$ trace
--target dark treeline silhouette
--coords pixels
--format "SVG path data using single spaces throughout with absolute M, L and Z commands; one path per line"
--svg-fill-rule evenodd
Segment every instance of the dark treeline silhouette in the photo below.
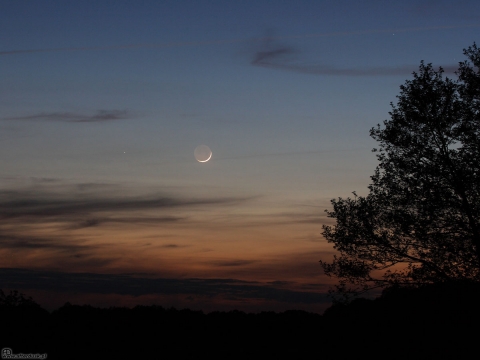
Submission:
M 373 358 L 405 359 L 420 358 L 466 358 L 470 352 L 476 350 L 476 341 L 467 341 L 474 334 L 478 334 L 477 327 L 480 320 L 480 283 L 460 281 L 413 288 L 393 287 L 385 290 L 376 300 L 357 299 L 349 303 L 335 303 L 322 315 L 300 311 L 249 313 L 238 311 L 204 313 L 200 311 L 168 309 L 155 305 L 130 308 L 97 308 L 87 305 L 74 305 L 67 303 L 50 314 L 32 300 L 18 293 L 0 294 L 0 315 L 2 322 L 0 336 L 0 348 L 10 348 L 15 353 L 47 354 L 49 359 L 106 359 L 177 358 L 184 359 L 204 357 L 215 358 L 308 358 L 312 357 L 341 359 L 362 356 Z

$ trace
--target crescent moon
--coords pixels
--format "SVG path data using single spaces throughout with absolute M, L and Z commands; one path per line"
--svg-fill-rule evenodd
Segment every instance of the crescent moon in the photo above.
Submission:
M 208 162 L 212 156 L 212 152 L 209 157 L 208 158 L 208 159 L 201 161 L 203 160 L 198 160 L 198 161 L 203 163 L 204 162 Z
M 208 146 L 204 145 L 200 145 L 195 149 L 194 154 L 194 155 L 197 161 L 203 163 L 208 162 L 211 158 L 213 153 L 212 152 Z

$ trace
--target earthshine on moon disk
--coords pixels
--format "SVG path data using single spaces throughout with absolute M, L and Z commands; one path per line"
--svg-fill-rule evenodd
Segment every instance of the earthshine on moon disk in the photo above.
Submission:
M 197 161 L 200 162 L 205 162 L 209 161 L 212 156 L 212 152 L 208 146 L 204 145 L 199 145 L 194 151 L 194 155 Z

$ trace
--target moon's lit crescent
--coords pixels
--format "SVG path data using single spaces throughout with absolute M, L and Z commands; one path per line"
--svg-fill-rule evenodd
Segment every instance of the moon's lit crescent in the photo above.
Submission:
M 211 159 L 212 155 L 212 152 L 208 146 L 204 145 L 200 145 L 195 149 L 194 154 L 194 155 L 197 161 L 203 163 L 207 162 Z
M 209 161 L 212 155 L 211 153 L 209 157 L 208 158 L 208 159 L 201 161 L 203 160 L 197 160 L 200 162 L 205 162 Z

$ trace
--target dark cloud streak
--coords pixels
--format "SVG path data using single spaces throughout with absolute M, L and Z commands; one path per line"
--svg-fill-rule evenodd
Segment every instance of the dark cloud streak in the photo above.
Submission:
M 223 261 L 216 261 L 210 262 L 210 264 L 215 266 L 222 267 L 238 267 L 246 265 L 249 265 L 257 262 L 257 260 L 225 260 Z
M 38 250 L 47 251 L 50 256 L 54 253 L 57 255 L 55 262 L 51 265 L 56 266 L 66 265 L 85 266 L 104 267 L 119 259 L 113 256 L 102 257 L 97 254 L 98 249 L 106 246 L 101 244 L 93 245 L 88 245 L 74 240 L 68 237 L 47 237 L 24 235 L 16 235 L 0 229 L 0 248 L 16 251 L 32 251 L 37 252 Z
M 91 247 L 84 246 L 70 243 L 65 241 L 58 241 L 52 238 L 44 238 L 36 236 L 15 235 L 3 232 L 0 232 L 0 248 L 5 249 L 5 248 L 12 249 L 47 249 L 67 251 L 71 252 L 74 251 L 81 250 L 90 249 Z
M 0 268 L 0 288 L 27 289 L 34 289 L 52 291 L 83 293 L 132 295 L 137 296 L 152 294 L 171 295 L 177 294 L 213 297 L 233 298 L 240 300 L 258 299 L 283 302 L 295 304 L 317 304 L 330 302 L 326 293 L 290 290 L 276 287 L 275 283 L 268 284 L 257 282 L 232 279 L 201 279 L 195 278 L 183 279 L 161 278 L 142 278 L 124 274 L 120 275 L 85 273 L 70 273 L 50 271 L 37 271 L 25 269 L 5 268 Z
M 292 62 L 288 57 L 295 54 L 299 54 L 299 51 L 295 50 L 291 47 L 279 45 L 272 49 L 271 46 L 271 39 L 263 43 L 264 49 L 256 52 L 251 63 L 252 65 L 261 67 L 314 75 L 341 76 L 385 76 L 410 75 L 419 68 L 418 66 L 408 65 L 385 67 L 347 68 L 339 68 L 332 65 L 321 64 L 315 65 L 301 64 Z M 442 67 L 446 74 L 452 74 L 458 69 L 458 65 L 449 65 Z
M 89 115 L 66 112 L 62 112 L 42 113 L 30 115 L 14 117 L 10 117 L 0 118 L 0 120 L 9 121 L 54 121 L 76 123 L 81 123 L 102 122 L 126 119 L 132 117 L 127 110 L 98 110 L 95 114 Z
M 41 194 L 41 196 L 29 196 L 29 193 L 23 194 L 20 192 L 0 191 L 0 219 L 27 217 L 39 217 L 43 218 L 62 215 L 64 216 L 73 215 L 85 215 L 100 212 L 117 212 L 141 210 L 157 210 L 180 207 L 190 207 L 204 205 L 211 205 L 234 204 L 247 199 L 241 198 L 185 199 L 158 196 L 133 198 L 103 198 L 99 197 L 93 198 L 79 199 L 74 197 L 62 199 L 48 198 L 48 194 Z M 14 198 L 16 194 L 18 198 Z
M 158 211 L 170 211 L 174 209 L 180 209 L 210 206 L 234 205 L 249 200 L 249 198 L 232 197 L 228 198 L 210 198 L 196 199 L 156 195 L 131 197 L 125 196 L 102 196 L 108 189 L 108 183 L 102 186 L 90 185 L 86 188 L 92 191 L 85 194 L 82 190 L 79 194 L 78 185 L 72 187 L 78 192 L 68 191 L 61 192 L 49 191 L 38 188 L 19 190 L 0 190 L 0 227 L 8 225 L 20 227 L 52 221 L 64 224 L 64 229 L 73 230 L 92 227 L 97 227 L 108 223 L 123 224 L 149 224 L 153 225 L 175 223 L 187 219 L 181 216 L 173 216 L 169 214 L 158 214 Z
M 142 225 L 151 224 L 161 224 L 178 222 L 179 221 L 187 219 L 183 217 L 166 216 L 160 217 L 145 217 L 136 216 L 138 217 L 130 216 L 132 217 L 98 218 L 93 218 L 82 221 L 72 225 L 67 226 L 67 229 L 75 230 L 92 227 L 96 227 L 102 225 L 110 223 L 125 224 L 144 224 Z

